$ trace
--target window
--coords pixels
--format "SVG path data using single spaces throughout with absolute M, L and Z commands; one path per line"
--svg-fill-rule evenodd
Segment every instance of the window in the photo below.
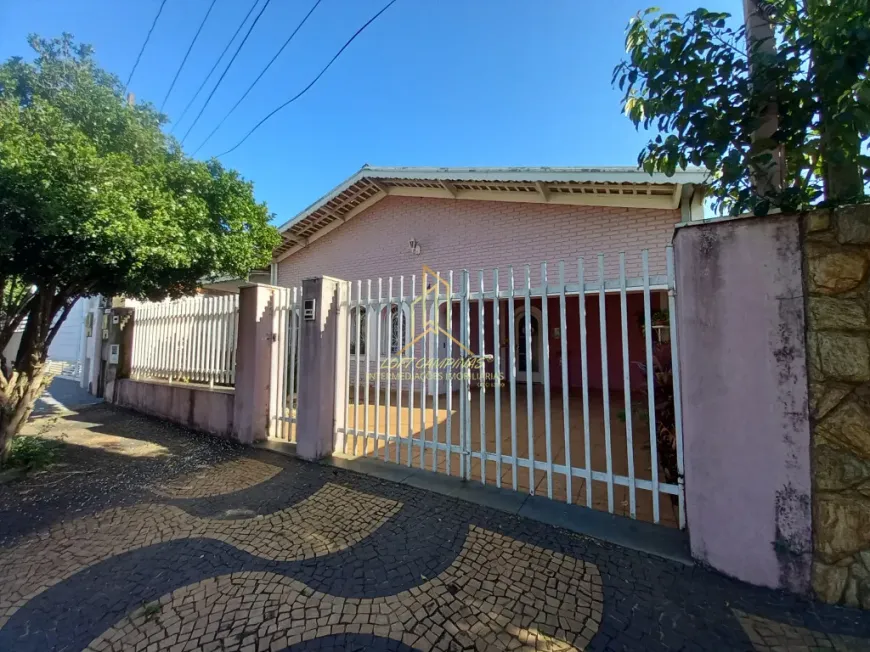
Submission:
M 364 356 L 368 347 L 372 347 L 369 353 L 376 355 L 376 337 L 380 337 L 380 354 L 385 357 L 389 354 L 395 355 L 409 342 L 410 322 L 408 305 L 391 304 L 389 308 L 385 308 L 380 312 L 382 322 L 369 324 L 370 318 L 364 307 L 354 308 L 350 314 L 350 354 Z M 359 347 L 357 341 L 357 311 L 359 311 Z M 374 333 L 369 337 L 369 327 Z
M 390 352 L 394 355 L 398 353 L 408 342 L 409 323 L 409 311 L 407 305 L 400 306 L 396 304 L 392 304 L 390 308 L 390 317 L 389 340 L 387 344 Z
M 350 355 L 365 355 L 366 350 L 367 332 L 367 321 L 366 309 L 363 307 L 352 309 L 350 315 L 351 319 L 350 324 Z M 357 327 L 359 328 L 359 337 L 360 345 L 358 351 L 357 342 Z M 357 326 L 357 313 L 359 316 L 359 322 Z

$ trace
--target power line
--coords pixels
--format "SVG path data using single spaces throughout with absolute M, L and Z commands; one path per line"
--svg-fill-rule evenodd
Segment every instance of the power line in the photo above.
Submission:
M 271 0 L 267 0 L 255 18 L 227 65 L 221 74 L 217 82 L 207 98 L 193 122 L 185 134 L 182 138 L 182 145 L 189 134 L 196 124 L 225 77 L 248 38 L 265 10 L 270 4 Z
M 311 82 L 296 95 L 276 108 L 268 114 L 253 127 L 238 143 L 228 150 L 218 155 L 217 158 L 223 157 L 236 149 L 240 146 L 261 126 L 273 116 L 284 108 L 304 95 L 323 75 L 350 44 L 372 23 L 382 14 L 397 1 L 391 0 L 384 7 L 356 31 Z
M 241 31 L 248 19 L 259 2 L 259 0 L 254 0 L 252 5 L 221 53 L 191 99 L 185 107 L 181 115 L 170 130 L 170 134 L 183 119 L 194 102 L 214 72 L 235 39 Z
M 167 0 L 162 0 L 157 13 L 148 32 L 136 59 L 125 86 L 125 92 L 129 85 L 138 66 L 159 18 L 165 5 Z
M 164 98 L 159 111 L 162 112 L 165 105 L 186 62 L 210 14 L 217 0 L 212 0 L 212 1 L 193 38 L 173 78 L 169 88 Z
M 225 115 L 193 153 L 194 156 L 220 128 L 229 117 L 247 96 L 268 70 L 295 36 L 315 10 L 322 0 L 317 0 L 312 7 L 264 68 L 250 85 L 239 99 Z

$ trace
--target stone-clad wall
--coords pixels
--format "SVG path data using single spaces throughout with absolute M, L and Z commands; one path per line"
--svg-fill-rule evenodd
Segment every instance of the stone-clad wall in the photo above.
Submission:
M 804 219 L 805 234 L 804 249 L 808 310 L 807 338 L 812 432 L 814 553 L 813 586 L 818 597 L 825 601 L 870 609 L 870 278 L 870 205 L 820 211 L 807 214 Z

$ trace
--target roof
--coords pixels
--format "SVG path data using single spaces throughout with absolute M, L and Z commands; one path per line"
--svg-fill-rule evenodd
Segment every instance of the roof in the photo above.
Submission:
M 283 240 L 273 255 L 279 261 L 311 243 L 387 196 L 403 196 L 576 205 L 595 205 L 674 209 L 679 208 L 684 185 L 702 185 L 708 176 L 702 168 L 691 168 L 668 176 L 662 173 L 648 173 L 633 167 L 483 167 L 479 168 L 391 167 L 373 167 L 365 165 L 356 173 L 279 227 Z

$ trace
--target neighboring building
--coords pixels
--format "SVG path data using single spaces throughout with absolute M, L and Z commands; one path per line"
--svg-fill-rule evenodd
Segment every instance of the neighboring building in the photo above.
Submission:
M 599 254 L 605 254 L 606 279 L 619 278 L 619 252 L 627 253 L 626 272 L 629 277 L 641 276 L 641 250 L 649 249 L 650 275 L 665 274 L 666 248 L 678 223 L 703 219 L 703 171 L 679 172 L 671 177 L 624 168 L 364 168 L 281 227 L 283 242 L 275 251 L 272 272 L 274 285 L 297 287 L 305 277 L 325 275 L 349 281 L 362 281 L 363 294 L 370 279 L 375 293 L 380 278 L 385 292 L 391 276 L 397 297 L 399 277 L 403 275 L 406 297 L 414 274 L 419 280 L 423 263 L 444 276 L 453 269 L 455 293 L 462 269 L 471 271 L 471 291 L 478 291 L 478 270 L 484 270 L 486 288 L 492 291 L 492 270 L 499 267 L 501 289 L 508 285 L 508 267 L 513 267 L 517 289 L 525 286 L 525 265 L 530 265 L 530 284 L 540 286 L 541 262 L 548 262 L 551 282 L 556 279 L 559 260 L 566 264 L 566 277 L 576 282 L 578 257 L 584 257 L 586 281 L 597 280 Z M 607 296 L 608 365 L 611 389 L 622 388 L 622 373 L 619 295 Z M 581 385 L 577 296 L 568 297 L 567 315 L 569 387 Z M 628 299 L 630 349 L 643 360 L 642 295 L 633 291 Z M 533 383 L 541 383 L 541 299 L 531 301 L 529 321 L 535 339 L 529 366 Z M 553 387 L 561 387 L 559 323 L 549 321 L 550 376 Z M 598 341 L 598 297 L 586 297 L 590 345 Z M 601 357 L 591 345 L 589 363 L 589 387 L 601 388 Z M 486 300 L 484 349 L 493 351 L 492 302 Z M 501 300 L 499 345 L 503 352 L 507 345 L 507 302 Z M 471 314 L 471 348 L 478 349 L 478 315 L 476 307 Z M 518 336 L 525 326 L 525 309 L 518 301 L 515 318 Z M 517 350 L 520 379 L 526 376 L 525 350 Z M 558 297 L 550 297 L 550 315 L 558 315 Z M 644 381 L 640 368 L 631 371 L 633 384 Z M 662 293 L 654 297 L 653 310 L 663 308 Z M 453 312 L 453 333 L 459 334 L 458 311 Z M 405 337 L 392 334 L 394 345 Z
M 84 304 L 86 300 L 79 300 L 73 306 L 65 321 L 58 331 L 49 349 L 48 357 L 50 372 L 79 378 L 81 372 L 82 354 L 82 343 L 84 324 Z M 8 365 L 12 364 L 17 354 L 25 324 L 21 323 L 3 352 Z
M 264 284 L 270 283 L 270 271 L 268 267 L 263 269 L 255 269 L 250 272 L 246 279 L 229 277 L 219 277 L 206 281 L 202 281 L 199 292 L 205 295 L 213 295 L 238 294 L 240 288 L 246 285 L 257 283 Z

